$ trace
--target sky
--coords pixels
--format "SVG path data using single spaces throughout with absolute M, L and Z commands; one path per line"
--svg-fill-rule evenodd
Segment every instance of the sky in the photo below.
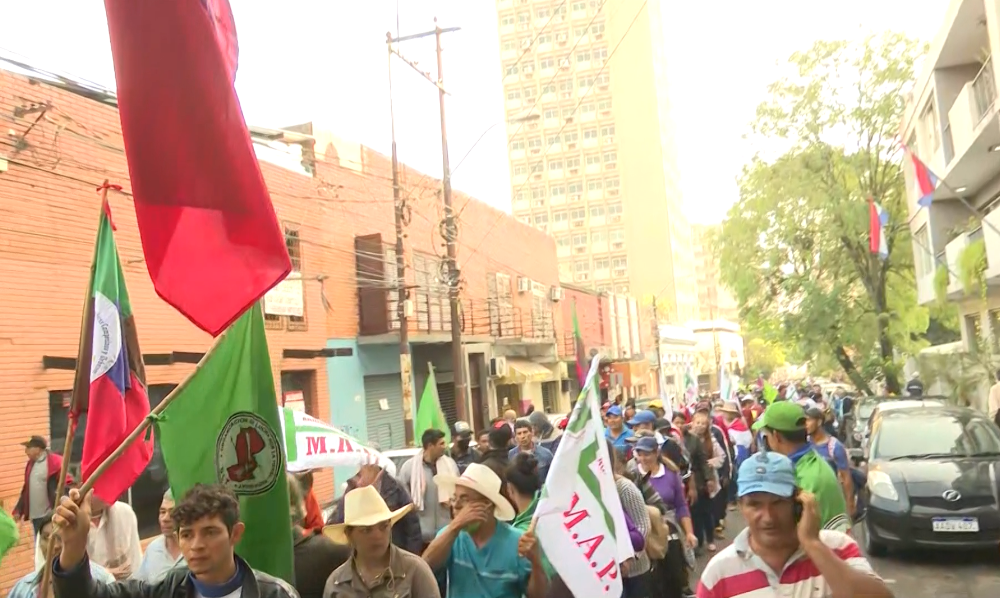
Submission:
M 388 153 L 391 136 L 385 32 L 409 34 L 433 29 L 436 15 L 443 27 L 462 27 L 445 37 L 444 78 L 448 91 L 447 122 L 454 187 L 509 212 L 510 185 L 503 126 L 496 126 L 504 117 L 495 2 L 484 0 L 231 0 L 239 34 L 240 56 L 237 89 L 248 124 L 275 128 L 310 121 L 342 137 Z M 719 223 L 739 196 L 735 180 L 755 149 L 743 137 L 768 84 L 781 73 L 779 66 L 790 54 L 822 39 L 856 39 L 891 28 L 930 41 L 939 29 L 949 0 L 687 0 L 663 0 L 664 27 L 668 48 L 665 60 L 670 77 L 685 212 L 694 223 Z M 0 0 L 0 12 L 6 25 L 0 40 L 0 54 L 17 54 L 42 67 L 81 77 L 114 88 L 114 76 L 103 6 L 101 0 Z M 397 59 L 391 67 L 399 159 L 433 176 L 441 176 L 441 161 L 437 95 L 434 87 Z M 435 71 L 434 43 L 432 38 L 404 43 L 400 51 L 428 71 Z

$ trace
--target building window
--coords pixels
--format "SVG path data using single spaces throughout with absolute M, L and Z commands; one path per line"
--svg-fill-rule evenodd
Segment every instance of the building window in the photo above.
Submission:
M 926 224 L 917 230 L 913 237 L 916 248 L 915 254 L 916 258 L 918 273 L 922 276 L 932 275 L 935 270 L 934 257 L 930 250 L 929 236 Z
M 511 51 L 515 50 L 516 46 L 516 42 L 513 40 L 508 40 L 503 42 L 502 47 L 502 51 Z
M 573 143 L 578 141 L 579 136 L 576 131 L 569 131 L 564 134 L 564 141 L 567 143 Z
M 513 151 L 523 151 L 525 148 L 525 144 L 523 140 L 513 140 L 510 145 L 510 149 Z
M 527 145 L 528 148 L 533 149 L 541 148 L 542 144 L 542 141 L 540 137 L 533 137 L 528 140 Z
M 607 111 L 611 111 L 612 103 L 610 99 L 607 100 L 604 100 L 599 102 L 597 106 L 597 110 L 602 112 Z
M 609 178 L 605 180 L 605 189 L 618 189 L 620 186 L 620 180 L 617 178 Z
M 585 273 L 590 271 L 590 266 L 589 262 L 585 261 L 575 261 L 574 264 L 574 271 L 577 273 Z
M 623 208 L 621 202 L 616 202 L 608 205 L 608 215 L 619 215 L 623 213 Z
M 594 82 L 594 77 L 581 77 L 578 81 L 578 88 L 582 90 L 586 90 L 593 86 Z
M 598 139 L 598 132 L 596 128 L 584 129 L 583 136 L 584 140 Z
M 551 11 L 547 8 L 539 8 L 536 12 L 536 19 L 543 19 L 547 18 L 551 16 Z
M 510 76 L 515 75 L 519 73 L 519 69 L 517 65 L 516 64 L 514 65 L 510 65 L 506 70 L 506 76 Z
M 519 89 L 512 89 L 507 92 L 507 100 L 519 100 L 521 96 L 521 93 Z
M 550 188 L 550 195 L 554 197 L 559 196 L 563 196 L 565 193 L 565 188 L 561 186 L 554 186 Z
M 583 189 L 582 183 L 579 181 L 574 181 L 568 184 L 568 191 L 571 195 L 580 194 L 582 193 Z
M 586 1 L 579 1 L 578 2 L 574 2 L 571 9 L 575 12 L 586 11 Z
M 591 114 L 595 112 L 597 107 L 592 103 L 588 103 L 581 105 L 580 109 L 582 114 Z
M 530 192 L 531 194 L 531 198 L 534 199 L 545 198 L 545 187 L 532 187 Z
M 521 176 L 527 174 L 527 166 L 523 164 L 515 164 L 513 167 L 513 174 L 516 176 Z
M 572 157 L 566 159 L 566 168 L 572 169 L 580 167 L 580 157 Z
M 558 118 L 558 109 L 549 108 L 544 111 L 543 115 L 544 119 L 554 119 Z
M 571 243 L 570 237 L 566 236 L 561 236 L 556 238 L 556 242 L 558 247 L 570 247 Z
M 581 233 L 579 234 L 574 234 L 572 237 L 572 246 L 587 246 L 587 233 Z
M 530 20 L 530 14 L 526 11 L 522 11 L 517 13 L 517 19 L 519 23 L 528 23 Z
M 555 84 L 547 84 L 542 87 L 542 96 L 547 95 L 554 94 L 556 90 Z
M 586 210 L 582 208 L 578 209 L 575 209 L 570 212 L 570 219 L 576 221 L 581 221 L 586 219 Z
M 593 244 L 605 243 L 607 239 L 606 233 L 602 230 L 592 230 L 591 233 L 591 240 Z M 592 218 L 594 215 L 593 210 L 592 208 L 591 214 Z M 600 211 L 603 213 L 603 210 Z
M 607 258 L 599 258 L 594 260 L 594 269 L 597 270 L 610 269 L 610 260 Z
M 542 213 L 534 215 L 533 220 L 535 225 L 540 225 L 547 224 L 549 220 L 548 214 Z
M 579 63 L 585 62 L 589 62 L 591 58 L 591 55 L 589 51 L 583 51 L 577 53 L 576 57 L 576 61 Z
M 607 59 L 608 55 L 608 50 L 606 47 L 594 49 L 592 54 L 595 60 L 602 60 Z
M 588 154 L 586 157 L 586 163 L 588 166 L 599 165 L 601 164 L 601 156 L 598 154 Z
M 550 171 L 559 170 L 563 169 L 563 162 L 560 160 L 549 160 L 548 165 Z
M 602 188 L 602 180 L 589 180 L 588 183 L 588 191 L 600 191 Z
M 557 211 L 552 214 L 552 218 L 553 222 L 564 222 L 568 221 L 568 212 L 564 211 Z
M 612 229 L 609 234 L 609 238 L 611 242 L 624 242 L 625 238 L 625 234 L 624 229 Z
M 612 137 L 615 133 L 615 129 L 614 125 L 608 125 L 610 126 L 605 126 L 601 128 L 601 137 Z
M 605 213 L 604 206 L 592 206 L 590 209 L 590 215 L 592 218 L 597 217 L 603 217 Z
M 501 15 L 500 20 L 500 26 L 509 26 L 514 25 L 515 20 L 513 14 L 508 13 L 508 14 Z
M 555 59 L 552 57 L 547 57 L 540 59 L 539 64 L 539 69 L 552 69 L 555 65 Z
M 552 44 L 552 34 L 543 34 L 538 36 L 536 43 L 540 45 L 545 44 Z
M 622 269 L 627 268 L 627 258 L 622 256 L 623 257 L 616 257 L 612 259 L 612 267 L 617 269 L 621 268 Z
M 556 145 L 561 145 L 561 139 L 559 135 L 552 135 L 547 137 L 547 143 L 549 147 Z M 545 112 L 548 113 L 548 110 Z

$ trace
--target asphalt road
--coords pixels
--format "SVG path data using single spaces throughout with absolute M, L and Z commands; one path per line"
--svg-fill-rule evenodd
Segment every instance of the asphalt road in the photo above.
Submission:
M 906 553 L 890 552 L 886 558 L 870 558 L 876 571 L 892 588 L 897 598 L 1000 598 L 1000 547 L 995 551 L 972 553 Z M 726 537 L 730 539 L 745 527 L 742 517 L 736 512 L 730 512 L 727 523 Z M 701 565 L 708 561 L 711 555 L 706 554 L 699 559 Z M 716 542 L 719 549 L 728 544 L 729 540 Z M 864 533 L 859 528 L 855 528 L 855 535 Z

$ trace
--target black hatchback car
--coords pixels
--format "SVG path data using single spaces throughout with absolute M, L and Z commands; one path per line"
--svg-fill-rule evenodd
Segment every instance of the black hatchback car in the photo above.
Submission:
M 1000 543 L 1000 487 L 1000 429 L 983 414 L 972 409 L 950 406 L 890 409 L 874 415 L 871 428 L 867 482 L 863 491 L 869 511 L 863 523 L 865 547 L 868 553 L 877 556 L 889 547 L 912 548 L 957 549 L 995 547 Z

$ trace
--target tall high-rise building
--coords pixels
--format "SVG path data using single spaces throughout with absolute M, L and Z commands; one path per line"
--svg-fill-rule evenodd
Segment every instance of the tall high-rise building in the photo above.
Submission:
M 561 279 L 582 286 L 641 297 L 654 295 L 676 321 L 683 322 L 699 318 L 691 234 L 683 213 L 670 104 L 660 0 L 497 0 L 512 187 L 512 212 L 516 218 L 548 232 L 556 239 Z
M 699 319 L 705 321 L 712 321 L 723 320 L 735 323 L 739 323 L 739 305 L 735 298 L 721 283 L 718 261 L 712 246 L 713 235 L 722 228 L 717 225 L 692 225 L 694 256 L 694 263 L 697 270 L 697 284 L 699 315 Z

